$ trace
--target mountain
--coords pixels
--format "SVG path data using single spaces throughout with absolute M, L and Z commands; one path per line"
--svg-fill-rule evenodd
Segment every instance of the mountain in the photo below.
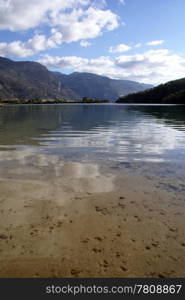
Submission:
M 152 86 L 150 85 L 146 85 L 127 80 L 114 80 L 107 77 L 89 73 L 79 73 L 77 72 L 67 75 L 57 72 L 51 72 L 44 66 L 37 62 L 23 61 L 18 61 L 16 62 L 0 56 L 0 101 L 16 101 L 21 102 L 28 101 L 62 101 L 64 100 L 81 101 L 83 97 L 105 100 L 104 99 L 115 101 L 118 97 L 143 90 Z
M 74 99 L 78 98 L 72 90 L 65 88 L 61 82 L 55 74 L 42 65 L 36 62 L 31 62 L 27 61 L 23 62 L 15 62 L 11 60 L 6 58 L 0 57 L 0 101 L 11 100 L 18 100 L 22 101 L 33 100 L 55 100 L 70 99 Z
M 101 99 L 107 99 L 113 101 L 115 101 L 118 97 L 132 93 L 145 90 L 152 87 L 152 85 L 147 85 L 132 81 L 126 80 L 116 80 L 106 77 L 90 73 L 83 73 L 75 72 L 69 75 L 62 74 L 57 72 L 54 73 L 60 78 L 64 85 L 75 92 L 81 98 L 85 97 Z
M 128 95 L 124 97 L 120 97 L 117 101 L 117 103 L 149 103 L 170 104 L 185 104 L 185 78 L 183 78 L 178 80 L 167 82 L 169 83 L 159 85 L 159 86 L 153 88 L 146 91 Z

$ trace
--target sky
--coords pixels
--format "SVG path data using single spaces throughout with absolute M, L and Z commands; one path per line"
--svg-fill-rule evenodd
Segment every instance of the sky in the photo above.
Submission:
M 116 79 L 124 79 L 157 85 L 168 81 L 185 77 L 185 0 L 38 0 L 0 0 L 0 55 L 15 60 L 38 61 L 51 70 L 56 70 L 68 74 L 72 72 L 90 72 Z

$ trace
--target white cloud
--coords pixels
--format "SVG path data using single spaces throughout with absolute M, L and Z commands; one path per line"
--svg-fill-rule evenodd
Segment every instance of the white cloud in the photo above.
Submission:
M 83 40 L 80 42 L 80 45 L 83 47 L 88 47 L 92 45 L 90 42 Z
M 53 68 L 57 68 L 63 70 L 61 69 L 70 68 L 74 68 L 76 71 L 80 66 L 88 64 L 89 59 L 75 56 L 60 57 L 58 56 L 54 57 L 49 55 L 45 55 L 40 61 L 40 62 L 48 67 Z
M 91 39 L 100 36 L 103 32 L 105 30 L 111 31 L 117 28 L 119 24 L 118 20 L 118 16 L 113 13 L 109 10 L 105 10 L 97 9 L 91 7 L 84 11 L 82 9 L 76 10 L 72 10 L 74 11 L 69 13 L 58 15 L 52 23 L 56 26 L 60 26 L 63 34 L 64 42 L 68 43 L 73 41 L 77 41 L 85 39 Z
M 63 1 L 59 0 L 31 0 L 27 1 L 23 0 L 0 0 L 0 29 L 8 29 L 13 31 L 24 30 L 34 28 L 43 23 L 45 23 L 52 26 L 52 23 L 58 14 L 64 12 L 68 9 L 75 9 L 79 7 L 86 7 L 90 2 L 90 0 L 67 0 Z
M 31 56 L 41 51 L 43 51 L 50 48 L 54 48 L 62 44 L 62 38 L 63 38 L 61 33 L 54 29 L 52 29 L 51 32 L 51 36 L 47 39 L 46 36 L 42 34 L 37 34 L 32 38 L 25 42 L 20 41 L 16 41 L 8 43 L 0 43 L 0 55 L 3 56 L 11 56 L 24 57 Z
M 109 57 L 105 57 L 103 56 L 95 59 L 91 59 L 80 57 L 75 56 L 59 57 L 58 56 L 54 57 L 49 55 L 45 55 L 40 61 L 40 62 L 48 67 L 53 68 L 65 69 L 67 68 L 71 69 L 72 68 L 77 71 L 86 71 L 97 72 L 98 68 L 102 68 L 106 66 L 108 68 L 114 65 L 114 63 Z
M 81 41 L 81 46 L 84 47 L 90 46 L 90 42 L 84 41 L 87 39 L 92 39 L 102 35 L 104 31 L 110 31 L 116 29 L 119 25 L 119 20 L 118 16 L 108 9 L 100 8 L 101 4 L 105 6 L 104 0 L 97 0 L 93 2 L 89 0 L 67 0 L 63 1 L 59 0 L 32 0 L 28 1 L 18 0 L 0 0 L 0 29 L 8 29 L 14 31 L 24 30 L 32 28 L 40 29 L 38 26 L 44 23 L 51 27 L 51 35 L 48 39 L 45 34 L 38 33 L 27 41 L 22 41 L 18 40 L 8 43 L 4 42 L 0 42 L 0 55 L 7 56 L 28 57 L 45 50 L 51 48 L 61 45 L 63 43 L 68 43 L 76 41 Z
M 179 55 L 171 53 L 168 49 L 162 49 L 158 50 L 151 50 L 140 54 L 120 56 L 116 58 L 115 63 L 118 67 L 123 69 L 123 70 L 128 72 L 128 77 L 142 82 L 157 84 L 161 82 L 166 82 L 170 80 L 180 78 L 185 76 L 185 58 Z
M 161 49 L 159 50 L 153 50 L 147 51 L 143 53 L 132 55 L 122 55 L 115 58 L 111 58 L 108 56 L 103 56 L 95 59 L 91 59 L 80 57 L 75 56 L 65 57 L 54 57 L 47 55 L 42 58 L 40 62 L 52 69 L 53 68 L 61 70 L 66 69 L 82 72 L 89 72 L 110 77 L 116 79 L 125 79 L 139 81 L 139 82 L 157 84 L 171 80 L 180 78 L 185 77 L 185 59 L 179 55 L 171 53 L 168 49 Z
M 109 48 L 109 52 L 112 53 L 118 53 L 125 52 L 129 51 L 132 47 L 129 46 L 125 44 L 119 44 L 119 45 L 112 47 Z
M 162 40 L 154 40 L 156 41 L 151 41 L 146 43 L 147 46 L 157 46 L 162 44 L 166 41 Z
M 52 28 L 57 28 L 57 31 L 61 33 L 63 37 L 63 42 L 67 43 L 87 39 L 91 39 L 101 35 L 105 31 L 110 31 L 116 29 L 119 25 L 119 17 L 109 9 L 104 9 L 105 4 L 104 0 L 95 1 L 87 0 L 67 0 L 63 1 L 59 0 L 31 0 L 27 1 L 23 0 L 0 0 L 0 30 L 7 29 L 14 31 L 27 30 L 31 28 L 36 28 L 40 25 L 45 24 Z

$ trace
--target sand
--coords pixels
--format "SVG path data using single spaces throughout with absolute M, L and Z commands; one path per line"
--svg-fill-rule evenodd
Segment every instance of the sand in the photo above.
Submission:
M 30 166 L 11 169 L 7 168 L 1 169 L 0 192 L 0 277 L 185 277 L 185 202 L 183 180 L 177 178 L 174 184 L 174 177 L 144 173 L 139 169 L 131 170 L 126 166 L 112 166 L 106 167 L 96 164 L 83 164 L 75 162 L 64 162 L 60 164 L 55 164 L 56 168 L 54 174 L 43 166 Z

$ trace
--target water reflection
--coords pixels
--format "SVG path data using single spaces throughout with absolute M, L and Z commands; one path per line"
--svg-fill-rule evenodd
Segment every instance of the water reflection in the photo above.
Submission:
M 5 166 L 0 169 L 0 178 L 1 176 L 0 184 L 1 196 L 0 198 L 1 208 L 4 213 L 0 220 L 0 227 L 9 226 L 18 226 L 26 224 L 35 224 L 48 221 L 48 219 L 61 220 L 65 219 L 65 212 L 64 207 L 70 207 L 77 199 L 79 202 L 81 196 L 87 196 L 93 194 L 106 193 L 114 190 L 114 175 L 102 172 L 99 165 L 95 164 L 85 164 L 74 162 L 65 162 L 57 157 L 45 155 L 34 155 L 32 158 L 31 155 L 25 165 L 25 160 L 19 167 L 18 164 L 13 168 Z M 84 214 L 85 207 L 81 206 L 79 214 Z M 32 162 L 32 166 L 29 165 L 30 158 Z
M 29 163 L 33 165 L 33 160 L 37 158 L 37 164 L 41 166 L 47 166 L 47 162 L 45 157 L 49 156 L 50 164 L 55 165 L 56 169 L 61 166 L 59 161 L 61 157 L 65 160 L 85 162 L 101 160 L 106 161 L 154 161 L 179 162 L 184 161 L 185 153 L 185 114 L 184 107 L 180 106 L 171 106 L 105 105 L 22 105 L 20 106 L 8 106 L 3 108 L 0 112 L 0 160 L 1 164 L 8 162 L 12 164 L 18 161 L 21 165 Z
M 134 106 L 134 105 L 129 107 L 130 110 L 135 110 L 142 113 L 143 114 L 156 117 L 160 122 L 169 126 L 175 129 L 185 131 L 185 106 L 165 105 L 148 105 L 150 106 L 144 105 L 140 105 Z

